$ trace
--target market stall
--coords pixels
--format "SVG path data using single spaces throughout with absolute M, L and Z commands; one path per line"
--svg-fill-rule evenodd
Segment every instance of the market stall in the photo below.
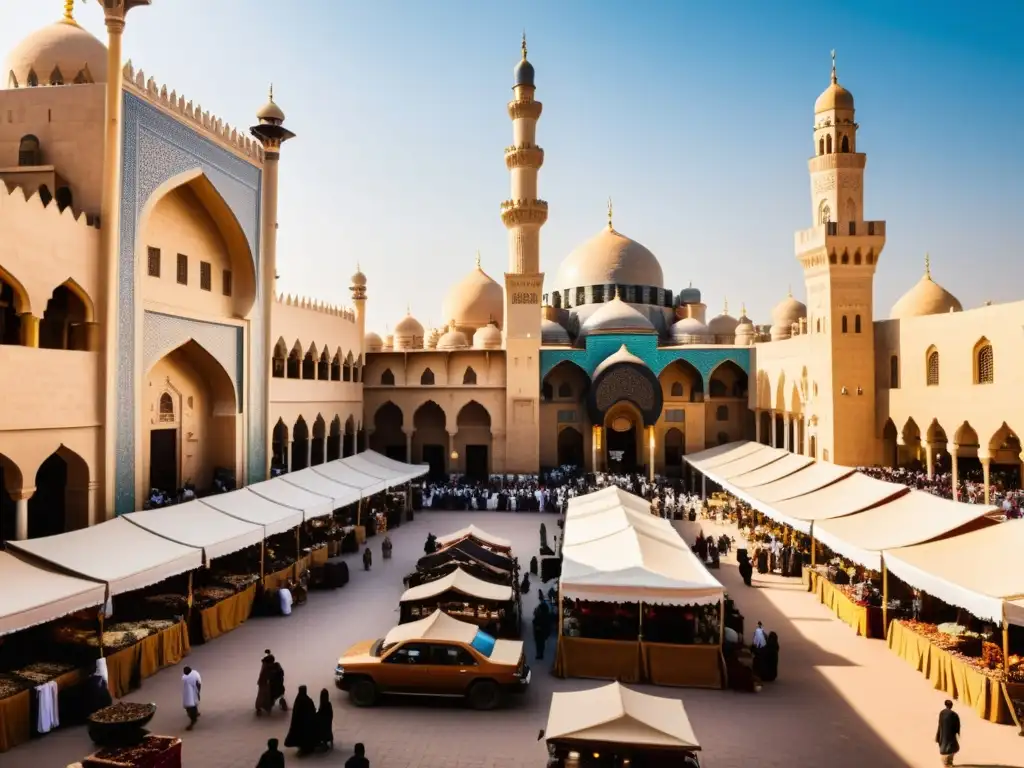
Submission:
M 693 755 L 701 749 L 681 700 L 657 697 L 631 690 L 616 682 L 609 685 L 583 691 L 553 693 L 547 724 L 543 734 L 554 762 L 548 766 L 589 768 L 593 767 L 632 766 L 636 768 L 685 768 L 697 765 Z
M 452 559 L 429 568 L 420 569 L 409 574 L 404 578 L 403 582 L 407 588 L 418 586 L 446 577 L 455 570 L 460 569 L 480 580 L 493 584 L 514 587 L 514 574 L 509 571 L 499 568 L 466 557 L 462 559 Z
M 332 511 L 349 505 L 358 503 L 361 494 L 358 489 L 340 483 L 311 468 L 307 468 L 283 474 L 276 479 L 299 488 L 314 495 L 331 500 Z
M 716 462 L 713 468 L 714 475 L 722 481 L 730 481 L 734 478 L 740 477 L 753 471 L 767 467 L 790 454 L 785 450 L 762 445 L 760 450 L 750 452 L 724 463 Z
M 594 492 L 570 498 L 567 507 L 567 514 L 570 510 L 574 515 L 578 515 L 624 507 L 640 513 L 650 514 L 651 510 L 650 502 L 642 498 L 629 493 L 617 486 L 613 485 Z
M 810 457 L 797 454 L 787 453 L 786 455 L 769 464 L 739 475 L 733 476 L 729 478 L 731 484 L 740 489 L 749 490 L 773 483 L 798 472 L 812 465 L 815 461 Z
M 465 560 L 479 562 L 508 573 L 514 573 L 516 569 L 516 561 L 510 554 L 498 552 L 482 545 L 470 539 L 462 539 L 453 543 L 419 559 L 417 565 L 417 570 L 426 570 L 438 567 L 453 560 L 461 561 Z
M 400 624 L 424 618 L 439 610 L 459 620 L 475 624 L 494 636 L 509 637 L 519 637 L 519 614 L 518 595 L 512 587 L 499 585 L 478 579 L 459 567 L 443 578 L 407 589 L 400 599 Z
M 507 553 L 511 552 L 511 543 L 507 540 L 493 535 L 473 525 L 471 525 L 453 533 L 437 538 L 437 545 L 442 548 L 465 539 L 469 539 L 482 546 L 500 552 Z
M 429 464 L 412 464 L 396 461 L 372 450 L 368 450 L 343 459 L 340 461 L 368 475 L 374 476 L 388 481 L 391 487 L 408 482 L 428 474 L 430 469 Z

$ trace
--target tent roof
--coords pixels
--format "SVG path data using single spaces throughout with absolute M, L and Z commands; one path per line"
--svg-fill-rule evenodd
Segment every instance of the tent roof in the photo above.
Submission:
M 513 594 L 512 588 L 487 582 L 477 578 L 467 573 L 460 568 L 456 568 L 449 574 L 439 579 L 408 589 L 400 599 L 401 603 L 423 600 L 438 596 L 450 591 L 455 591 L 468 596 L 490 601 L 504 602 L 512 600 Z
M 319 496 L 329 498 L 332 502 L 332 510 L 359 502 L 360 496 L 359 490 L 334 481 L 311 468 L 307 468 L 295 472 L 291 472 L 280 475 L 277 479 Z
M 760 468 L 753 470 L 741 475 L 734 475 L 729 478 L 732 484 L 742 489 L 752 489 L 772 483 L 783 478 L 794 474 L 814 463 L 813 459 L 807 456 L 790 453 L 780 459 Z
M 371 461 L 363 454 L 357 454 L 341 460 L 345 464 L 369 476 L 378 478 L 388 482 L 388 487 L 402 484 L 423 474 L 419 466 L 404 464 L 399 467 L 387 466 Z
M 99 582 L 87 580 L 30 564 L 9 553 L 0 552 L 0 584 L 4 584 L 3 600 L 0 604 L 0 636 L 38 625 L 86 608 L 102 605 L 105 600 L 105 585 Z
M 749 493 L 764 503 L 780 502 L 814 492 L 851 475 L 856 471 L 852 468 L 823 462 L 813 463 L 799 471 L 772 482 L 749 489 Z
M 913 490 L 884 504 L 842 518 L 825 520 L 814 525 L 814 535 L 831 549 L 873 570 L 881 570 L 881 551 L 919 544 L 950 533 L 972 522 L 999 511 L 996 507 L 958 502 L 942 498 L 926 492 Z M 995 521 L 986 521 L 991 525 L 995 525 Z
M 474 525 L 470 525 L 453 533 L 443 536 L 437 538 L 438 543 L 442 547 L 468 537 L 476 539 L 480 543 L 502 550 L 511 550 L 511 542 L 507 540 L 493 535 L 479 528 Z
M 676 547 L 689 547 L 671 522 L 647 513 L 638 513 L 624 507 L 619 507 L 589 514 L 574 516 L 570 512 L 567 516 L 565 530 L 563 537 L 563 547 L 582 544 L 609 536 L 631 528 L 635 528 L 652 537 Z
M 203 503 L 241 520 L 264 526 L 265 535 L 269 536 L 287 531 L 299 525 L 303 520 L 303 514 L 300 510 L 278 504 L 250 491 L 248 487 L 236 491 L 209 496 L 203 499 Z
M 334 461 L 312 467 L 313 471 L 326 477 L 338 483 L 358 489 L 363 497 L 369 496 L 384 490 L 389 486 L 388 482 L 359 471 L 341 461 Z
M 761 446 L 762 450 L 753 452 L 724 464 L 717 465 L 713 471 L 720 479 L 728 480 L 770 465 L 789 455 L 789 452 L 782 449 L 765 446 Z
M 470 643 L 479 631 L 476 625 L 463 622 L 453 618 L 438 609 L 427 618 L 416 621 L 398 625 L 388 632 L 384 639 L 384 645 L 389 646 L 393 644 L 410 640 L 431 640 L 448 641 Z
M 411 479 L 422 476 L 428 473 L 430 468 L 428 464 L 410 464 L 394 460 L 384 455 L 372 450 L 367 450 L 358 455 L 367 461 L 396 471 L 408 473 Z
M 875 479 L 859 473 L 854 473 L 832 484 L 801 496 L 777 502 L 772 505 L 777 511 L 788 518 L 809 523 L 843 517 L 869 508 L 907 492 L 906 486 Z
M 743 457 L 760 451 L 768 446 L 752 441 L 737 441 L 683 457 L 687 462 L 702 472 L 728 463 Z
M 650 514 L 650 503 L 640 497 L 631 494 L 617 486 L 613 485 L 597 491 L 575 497 L 570 498 L 567 507 L 567 516 L 574 514 L 578 515 L 604 511 L 610 509 L 626 507 L 638 512 Z
M 278 477 L 247 486 L 247 490 L 280 505 L 294 508 L 301 511 L 306 519 L 331 515 L 333 511 L 333 499 L 307 490 L 287 482 Z
M 240 520 L 225 514 L 198 500 L 177 505 L 127 514 L 121 517 L 152 533 L 179 544 L 203 549 L 206 564 L 212 560 L 258 543 L 264 539 L 264 531 L 262 526 Z
M 1024 625 L 1024 571 L 1019 566 L 1021 553 L 1024 549 L 1024 520 L 1011 520 L 956 536 L 911 546 L 886 550 L 884 554 L 886 567 L 901 580 L 950 604 L 964 608 L 980 618 L 1001 623 L 1004 616 L 1014 624 Z
M 58 567 L 87 578 L 106 583 L 112 596 L 142 588 L 203 565 L 202 550 L 170 541 L 153 534 L 126 520 L 115 518 L 100 524 L 57 535 L 7 543 L 8 547 L 25 553 Z
M 660 748 L 674 748 L 690 751 L 699 751 L 700 747 L 681 700 L 677 699 L 658 697 L 631 690 L 616 682 L 598 688 L 573 692 L 557 692 L 553 694 L 545 735 L 547 741 L 564 740 L 587 742 L 613 743 Z

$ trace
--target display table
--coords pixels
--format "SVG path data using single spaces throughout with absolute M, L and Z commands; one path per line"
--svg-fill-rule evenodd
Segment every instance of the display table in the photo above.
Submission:
M 719 645 L 653 643 L 644 641 L 641 645 L 642 660 L 646 681 L 655 685 L 720 689 L 725 686 L 725 662 Z
M 28 741 L 31 734 L 30 714 L 31 710 L 31 690 L 25 690 L 14 695 L 0 700 L 0 754 Z
M 252 584 L 244 590 L 209 607 L 200 611 L 203 639 L 209 641 L 236 628 L 246 621 L 251 614 L 256 592 L 256 585 Z
M 191 650 L 186 622 L 179 623 L 130 646 L 105 656 L 108 670 L 108 686 L 113 698 L 120 698 L 140 686 L 141 680 L 151 676 L 164 667 L 179 663 Z
M 804 571 L 812 592 L 816 593 L 821 603 L 831 610 L 841 620 L 853 628 L 859 635 L 870 638 L 882 639 L 884 635 L 882 627 L 882 612 L 880 607 L 859 605 L 833 584 L 823 575 L 816 571 Z
M 925 637 L 913 631 L 897 619 L 889 624 L 888 647 L 928 679 L 935 689 L 943 691 L 953 698 L 961 701 L 984 719 L 994 723 L 1011 724 L 1015 721 L 1010 699 L 1024 694 L 1024 685 L 1003 683 L 984 674 L 947 651 L 936 646 Z
M 295 574 L 295 568 L 294 564 L 283 569 L 265 575 L 262 581 L 264 590 L 269 591 L 279 589 L 293 579 Z
M 325 565 L 329 557 L 329 549 L 327 545 L 311 550 L 309 557 L 309 568 Z
M 625 683 L 636 683 L 641 681 L 643 672 L 640 644 L 636 641 L 599 640 L 587 638 L 561 636 L 557 642 L 554 674 L 559 677 L 588 678 L 614 680 Z
M 178 738 L 162 736 L 148 736 L 136 747 L 102 749 L 82 760 L 81 768 L 182 768 L 182 742 Z

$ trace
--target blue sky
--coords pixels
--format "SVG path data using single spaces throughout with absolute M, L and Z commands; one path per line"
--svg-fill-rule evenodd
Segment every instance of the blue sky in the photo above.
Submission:
M 483 266 L 499 283 L 507 262 L 507 241 L 497 206 L 510 192 L 502 153 L 512 136 L 505 108 L 524 26 L 544 111 L 537 137 L 547 154 L 539 185 L 551 213 L 542 235 L 542 266 L 552 278 L 563 257 L 604 225 L 606 198 L 614 198 L 616 228 L 658 255 L 669 287 L 699 286 L 713 315 L 727 298 L 734 315 L 744 301 L 755 322 L 768 322 L 771 307 L 792 287 L 803 297 L 802 275 L 793 253 L 793 231 L 812 224 L 808 174 L 814 99 L 828 83 L 830 49 L 837 49 L 839 80 L 856 95 L 860 149 L 868 154 L 865 217 L 888 220 L 888 241 L 875 282 L 876 317 L 885 317 L 894 301 L 922 275 L 924 252 L 931 252 L 933 275 L 968 307 L 1021 298 L 1024 204 L 1024 62 L 1019 55 L 1024 2 L 913 2 L 618 2 L 580 1 L 495 3 L 466 0 L 423 2 L 323 0 L 157 0 L 129 15 L 124 50 L 136 66 L 234 125 L 249 126 L 270 82 L 297 138 L 285 146 L 282 163 L 278 262 L 281 290 L 347 303 L 349 277 L 359 261 L 369 278 L 369 327 L 381 331 L 404 315 L 407 303 L 422 322 L 440 323 L 443 294 L 482 256 Z M 36 0 L 0 7 L 0 52 L 61 14 L 62 0 Z M 82 25 L 103 36 L 101 8 L 93 1 L 76 11 Z

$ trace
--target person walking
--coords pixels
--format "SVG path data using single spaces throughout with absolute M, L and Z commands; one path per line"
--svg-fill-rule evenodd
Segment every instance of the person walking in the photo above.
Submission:
M 942 760 L 943 766 L 953 766 L 954 756 L 959 752 L 960 720 L 958 714 L 953 711 L 953 704 L 952 700 L 945 700 L 944 709 L 939 713 L 936 740 Z
M 281 710 L 286 712 L 289 708 L 285 696 L 286 691 L 285 686 L 285 677 L 283 668 L 280 663 L 274 660 L 271 666 L 268 677 L 269 695 L 270 702 L 268 712 L 272 711 L 274 702 L 277 701 Z
M 279 741 L 275 738 L 269 738 L 267 744 L 267 749 L 261 756 L 257 764 L 256 768 L 285 768 L 285 761 L 284 754 L 278 750 Z
M 320 694 L 320 698 L 319 707 L 317 711 L 317 731 L 318 747 L 322 747 L 326 749 L 333 749 L 334 745 L 333 732 L 333 709 L 328 691 L 325 687 Z
M 542 600 L 535 609 L 533 616 L 533 631 L 536 649 L 536 660 L 543 660 L 546 641 L 551 632 L 551 620 L 550 611 L 546 603 Z
M 201 686 L 202 682 L 199 673 L 187 665 L 183 670 L 182 680 L 183 692 L 183 706 L 189 718 L 190 722 L 185 730 L 191 731 L 194 727 L 200 715 L 198 708 L 201 694 Z
M 270 677 L 274 666 L 275 660 L 269 649 L 265 649 L 265 655 L 261 660 L 261 665 L 257 682 L 257 695 L 255 703 L 256 716 L 260 716 L 265 712 L 269 713 L 273 709 L 274 699 L 271 694 L 270 687 Z
M 362 557 L 365 572 L 371 570 L 372 560 L 372 552 L 368 544 L 364 550 Z
M 297 748 L 300 755 L 307 754 L 315 749 L 318 743 L 317 732 L 317 716 L 316 707 L 312 699 L 307 695 L 307 689 L 304 685 L 299 687 L 297 695 L 293 703 L 290 727 L 284 742 L 284 746 Z
M 354 746 L 354 754 L 348 758 L 345 764 L 345 768 L 369 768 L 370 764 L 368 760 L 365 756 L 365 746 L 361 743 L 356 743 Z

